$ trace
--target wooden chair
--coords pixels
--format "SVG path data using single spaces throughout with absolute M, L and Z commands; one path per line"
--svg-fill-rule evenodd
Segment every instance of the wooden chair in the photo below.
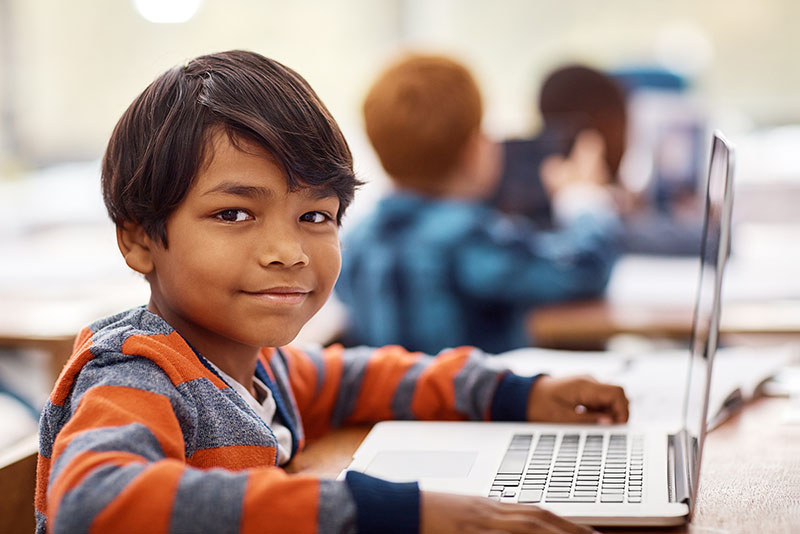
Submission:
M 34 495 L 36 480 L 36 470 L 38 446 L 38 436 L 34 434 L 17 442 L 0 452 L 0 532 L 10 534 L 33 533 L 35 529 L 34 504 Z

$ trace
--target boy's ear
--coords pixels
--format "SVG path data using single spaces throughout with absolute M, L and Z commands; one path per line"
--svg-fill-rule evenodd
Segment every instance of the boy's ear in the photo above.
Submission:
M 467 139 L 458 157 L 457 164 L 462 172 L 466 172 L 468 173 L 478 166 L 480 161 L 482 144 L 484 142 L 483 133 L 479 130 L 475 130 Z
M 122 226 L 117 226 L 116 233 L 118 246 L 128 266 L 134 270 L 144 275 L 150 274 L 154 269 L 152 253 L 153 242 L 143 229 L 141 225 L 130 223 L 126 223 Z

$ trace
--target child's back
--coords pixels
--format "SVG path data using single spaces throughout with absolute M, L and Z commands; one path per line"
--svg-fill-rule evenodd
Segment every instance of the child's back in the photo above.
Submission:
M 383 164 L 398 190 L 381 200 L 373 213 L 344 238 L 343 266 L 336 290 L 352 315 L 348 342 L 377 346 L 393 342 L 426 353 L 457 345 L 474 345 L 494 353 L 530 344 L 524 322 L 533 307 L 542 303 L 598 295 L 605 289 L 615 257 L 615 215 L 607 207 L 607 192 L 584 185 L 573 187 L 555 203 L 567 225 L 557 234 L 538 233 L 534 227 L 507 218 L 482 203 L 494 187 L 499 174 L 499 154 L 496 146 L 480 132 L 481 106 L 477 85 L 463 66 L 441 57 L 413 56 L 386 70 L 369 92 L 364 107 L 367 132 Z M 600 203 L 585 202 L 600 194 Z

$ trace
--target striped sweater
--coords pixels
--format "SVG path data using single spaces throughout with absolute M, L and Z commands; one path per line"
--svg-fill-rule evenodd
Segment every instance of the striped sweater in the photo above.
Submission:
M 303 475 L 290 475 L 277 466 L 276 440 L 269 427 L 185 340 L 162 319 L 140 307 L 96 322 L 78 334 L 74 353 L 61 374 L 41 417 L 36 502 L 37 532 L 210 532 L 342 533 L 361 532 L 418 532 L 420 492 L 416 484 L 397 484 L 351 472 L 344 481 L 323 480 Z M 523 419 L 528 392 L 534 380 L 484 367 L 482 353 L 467 347 L 446 350 L 432 358 L 396 347 L 345 349 L 335 346 L 306 352 L 291 347 L 262 349 L 255 375 L 271 389 L 277 404 L 276 417 L 292 431 L 292 455 L 303 448 L 306 437 L 316 437 L 343 423 L 369 422 L 391 418 L 440 419 Z

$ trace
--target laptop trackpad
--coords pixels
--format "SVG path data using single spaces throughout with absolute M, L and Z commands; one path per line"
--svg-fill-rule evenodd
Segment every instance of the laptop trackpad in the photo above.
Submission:
M 466 478 L 478 455 L 477 452 L 463 451 L 382 451 L 377 453 L 368 466 L 365 472 L 370 475 L 395 481 L 408 481 L 426 478 Z

